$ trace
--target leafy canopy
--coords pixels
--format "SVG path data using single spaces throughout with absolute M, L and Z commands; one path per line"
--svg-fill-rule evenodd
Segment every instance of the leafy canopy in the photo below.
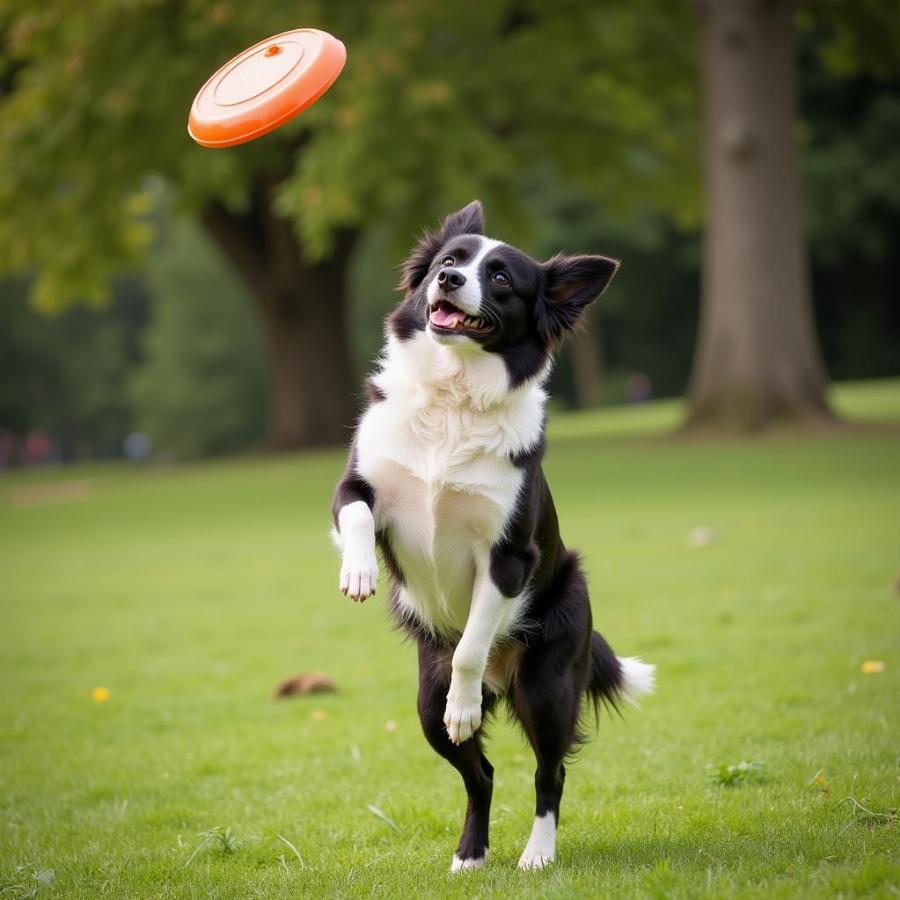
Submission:
M 426 0 L 390 0 L 384 3 L 253 0 L 98 0 L 89 4 L 66 0 L 5 0 L 0 17 L 5 50 L 0 79 L 0 271 L 36 270 L 34 299 L 42 309 L 56 310 L 75 298 L 100 303 L 112 272 L 141 260 L 153 237 L 153 214 L 145 191 L 149 176 L 161 176 L 174 187 L 180 205 L 196 211 L 214 199 L 237 211 L 260 186 L 273 191 L 277 211 L 292 222 L 304 253 L 311 259 L 328 253 L 333 230 L 388 218 L 406 232 L 478 194 L 513 239 L 526 234 L 520 176 L 540 168 L 581 187 L 613 211 L 651 202 L 696 217 L 696 134 L 692 36 L 685 4 L 646 0 L 634 3 L 485 0 L 436 5 Z M 343 38 L 349 50 L 347 69 L 323 101 L 273 135 L 230 151 L 197 148 L 185 133 L 192 95 L 215 68 L 256 39 L 299 25 L 321 27 Z

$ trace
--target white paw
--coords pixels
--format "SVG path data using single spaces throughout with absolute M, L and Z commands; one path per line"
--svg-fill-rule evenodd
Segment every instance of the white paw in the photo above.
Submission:
M 556 821 L 555 816 L 551 811 L 535 818 L 529 839 L 518 863 L 519 868 L 525 870 L 535 870 L 544 868 L 553 862 L 555 858 L 556 842 Z
M 480 726 L 482 719 L 481 705 L 482 699 L 480 682 L 475 684 L 460 683 L 452 678 L 443 720 L 450 740 L 457 745 L 471 738 Z
M 348 551 L 344 553 L 340 575 L 340 589 L 344 595 L 348 596 L 355 600 L 363 601 L 376 593 L 376 585 L 378 577 L 377 560 L 373 549 L 360 552 Z
M 461 871 L 481 868 L 486 864 L 488 850 L 485 850 L 484 856 L 475 858 L 461 858 L 455 854 L 452 860 L 450 869 L 451 873 L 456 873 Z
M 552 855 L 545 855 L 538 851 L 534 853 L 527 848 L 518 861 L 518 868 L 524 870 L 535 870 L 544 868 L 553 862 L 556 856 Z

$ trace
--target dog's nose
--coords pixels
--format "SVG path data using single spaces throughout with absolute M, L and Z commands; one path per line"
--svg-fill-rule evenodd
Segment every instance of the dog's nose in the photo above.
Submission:
M 465 276 L 457 270 L 452 268 L 444 268 L 439 271 L 437 278 L 438 285 L 446 292 L 451 292 L 462 286 L 466 281 Z

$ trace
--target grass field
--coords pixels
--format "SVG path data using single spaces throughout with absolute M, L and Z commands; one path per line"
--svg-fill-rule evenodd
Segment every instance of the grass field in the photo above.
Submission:
M 496 768 L 491 857 L 485 870 L 453 877 L 447 873 L 465 808 L 459 777 L 427 747 L 416 722 L 414 650 L 389 628 L 383 590 L 361 608 L 337 593 L 337 563 L 327 537 L 329 495 L 343 462 L 338 452 L 142 470 L 104 466 L 17 475 L 0 481 L 2 632 L 0 896 L 119 897 L 476 896 L 745 897 L 895 896 L 900 890 L 900 828 L 894 818 L 900 792 L 900 599 L 894 584 L 900 569 L 900 431 L 870 429 L 824 437 L 705 443 L 657 438 L 678 413 L 673 404 L 557 418 L 546 465 L 568 543 L 584 551 L 591 580 L 596 623 L 621 655 L 639 655 L 659 665 L 659 693 L 621 720 L 603 716 L 598 735 L 568 772 L 557 865 L 543 872 L 519 873 L 515 866 L 533 818 L 533 760 L 518 733 L 502 719 L 494 725 L 489 754 Z M 847 414 L 900 420 L 900 382 L 847 386 L 837 397 Z M 337 694 L 272 702 L 272 688 L 292 673 L 319 668 L 340 685 Z M 762 771 L 717 784 L 714 768 L 763 762 Z M 689 534 L 707 528 L 708 546 L 691 546 Z M 884 662 L 883 672 L 863 672 L 865 662 Z

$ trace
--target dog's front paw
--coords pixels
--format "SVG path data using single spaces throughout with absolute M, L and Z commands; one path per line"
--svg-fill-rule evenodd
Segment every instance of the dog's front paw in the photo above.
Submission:
M 448 696 L 443 720 L 450 740 L 457 745 L 471 738 L 481 725 L 482 717 L 482 696 L 480 683 L 470 684 L 451 680 L 450 690 Z
M 363 601 L 376 593 L 376 585 L 378 577 L 377 559 L 373 547 L 372 551 L 358 552 L 348 552 L 344 554 L 340 575 L 340 589 L 344 595 L 348 596 L 355 600 Z

